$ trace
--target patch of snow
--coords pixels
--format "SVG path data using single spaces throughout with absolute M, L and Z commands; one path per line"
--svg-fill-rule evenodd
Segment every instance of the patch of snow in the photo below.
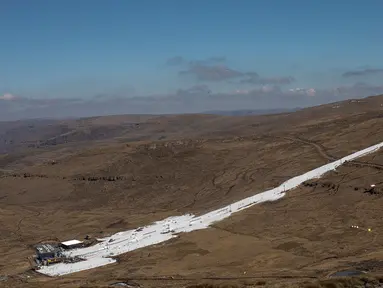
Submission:
M 96 257 L 89 260 L 83 261 L 75 263 L 59 263 L 52 265 L 47 266 L 43 266 L 43 269 L 38 270 L 38 272 L 48 275 L 55 276 L 69 274 L 90 269 L 98 267 L 107 265 L 113 263 L 117 262 L 116 261 L 115 259 L 109 258 Z
M 283 197 L 286 191 L 293 189 L 308 180 L 321 177 L 325 173 L 334 170 L 345 162 L 350 161 L 374 152 L 383 147 L 383 142 L 382 142 L 315 169 L 301 175 L 292 178 L 286 181 L 277 187 L 236 202 L 224 207 L 197 217 L 191 214 L 171 217 L 153 223 L 138 230 L 137 229 L 119 232 L 109 237 L 98 239 L 101 242 L 89 247 L 76 249 L 64 252 L 65 256 L 72 257 L 77 256 L 86 260 L 75 263 L 60 263 L 42 267 L 38 272 L 51 276 L 58 276 L 72 273 L 110 264 L 117 262 L 111 257 L 141 248 L 161 243 L 176 237 L 178 233 L 185 232 L 189 232 L 207 228 L 212 224 L 228 217 L 232 214 L 243 210 L 260 203 L 277 200 Z

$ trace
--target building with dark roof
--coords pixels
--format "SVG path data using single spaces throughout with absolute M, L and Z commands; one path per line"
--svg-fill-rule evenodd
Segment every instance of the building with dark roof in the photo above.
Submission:
M 59 256 L 60 249 L 56 246 L 52 244 L 39 244 L 35 246 L 37 257 L 38 259 L 42 261 L 55 258 Z

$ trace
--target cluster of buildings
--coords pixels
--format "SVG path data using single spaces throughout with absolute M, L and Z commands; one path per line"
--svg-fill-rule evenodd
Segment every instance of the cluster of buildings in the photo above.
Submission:
M 81 241 L 77 240 L 70 240 L 65 242 L 57 243 L 43 243 L 35 245 L 36 254 L 35 258 L 37 265 L 47 265 L 60 262 L 67 262 L 76 261 L 76 259 L 70 259 L 65 256 L 64 252 L 73 249 L 84 247 L 85 243 Z

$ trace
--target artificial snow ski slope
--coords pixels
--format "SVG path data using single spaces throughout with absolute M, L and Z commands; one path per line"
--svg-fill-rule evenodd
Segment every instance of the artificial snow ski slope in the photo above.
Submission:
M 75 263 L 60 263 L 42 267 L 37 272 L 51 276 L 59 276 L 90 269 L 110 264 L 117 261 L 112 257 L 144 247 L 160 243 L 176 237 L 177 233 L 194 231 L 207 228 L 213 223 L 224 219 L 228 217 L 233 213 L 246 209 L 256 204 L 268 201 L 274 201 L 283 197 L 286 191 L 293 189 L 308 180 L 321 177 L 324 174 L 335 169 L 344 163 L 374 152 L 383 147 L 383 142 L 375 145 L 354 153 L 343 158 L 322 166 L 296 177 L 290 179 L 281 184 L 280 186 L 244 199 L 217 210 L 208 213 L 198 217 L 191 214 L 180 216 L 170 217 L 147 226 L 142 229 L 119 232 L 109 237 L 98 239 L 100 242 L 93 246 L 73 250 L 64 253 L 70 257 L 78 256 L 86 260 Z

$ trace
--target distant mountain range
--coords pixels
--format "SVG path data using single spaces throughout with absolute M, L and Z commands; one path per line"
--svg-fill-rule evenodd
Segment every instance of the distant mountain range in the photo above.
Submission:
M 249 110 L 215 110 L 205 111 L 201 113 L 204 114 L 212 114 L 216 115 L 233 116 L 257 115 L 277 114 L 282 113 L 288 113 L 297 111 L 303 109 L 301 108 L 294 108 L 292 109 L 269 109 Z

